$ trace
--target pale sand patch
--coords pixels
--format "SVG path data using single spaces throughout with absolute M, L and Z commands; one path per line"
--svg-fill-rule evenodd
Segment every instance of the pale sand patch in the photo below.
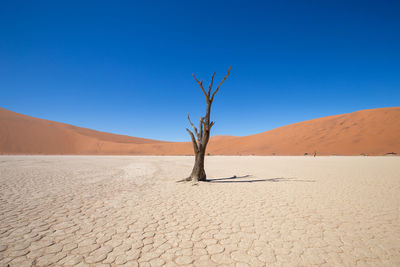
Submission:
M 72 156 L 0 156 L 0 266 L 61 265 L 106 265 L 151 266 L 192 264 L 196 266 L 235 265 L 266 266 L 359 266 L 400 266 L 400 157 L 206 157 L 206 170 L 212 181 L 194 186 L 190 183 L 174 183 L 190 173 L 193 157 Z

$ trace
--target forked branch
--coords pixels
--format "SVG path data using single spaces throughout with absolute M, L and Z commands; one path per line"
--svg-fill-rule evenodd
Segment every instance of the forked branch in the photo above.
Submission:
M 199 85 L 200 86 L 202 91 L 205 96 L 207 103 L 209 100 L 209 95 L 207 95 L 206 91 L 204 89 L 203 85 L 203 81 L 201 80 L 202 81 L 197 80 L 194 73 L 192 75 L 195 80 Z
M 227 72 L 227 74 L 220 83 L 217 88 L 215 92 L 213 93 L 211 98 L 210 101 L 211 102 L 213 101 L 214 97 L 218 91 L 220 87 L 228 77 L 230 74 L 231 66 L 230 66 Z

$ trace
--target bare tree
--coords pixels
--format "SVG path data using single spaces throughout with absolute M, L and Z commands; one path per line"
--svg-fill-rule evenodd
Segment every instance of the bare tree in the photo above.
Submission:
M 220 87 L 228 77 L 230 73 L 231 67 L 229 67 L 226 75 L 217 87 L 215 91 L 211 94 L 213 83 L 214 77 L 216 72 L 213 73 L 207 92 L 205 90 L 203 86 L 203 81 L 198 81 L 193 73 L 193 77 L 200 87 L 205 97 L 206 101 L 206 112 L 205 116 L 200 118 L 199 129 L 191 122 L 189 114 L 188 117 L 189 122 L 192 127 L 194 132 L 193 132 L 187 128 L 187 131 L 191 137 L 192 142 L 195 156 L 195 161 L 194 166 L 192 172 L 190 176 L 183 180 L 196 182 L 199 181 L 206 181 L 206 173 L 204 169 L 204 161 L 206 150 L 207 145 L 209 140 L 210 134 L 211 129 L 215 122 L 210 120 L 211 107 L 215 96 L 219 90 Z

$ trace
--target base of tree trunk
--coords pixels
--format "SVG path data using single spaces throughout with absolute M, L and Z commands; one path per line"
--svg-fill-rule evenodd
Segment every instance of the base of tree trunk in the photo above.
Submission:
M 202 181 L 206 181 L 206 174 L 204 168 L 202 169 L 196 169 L 196 165 L 195 167 L 192 172 L 192 173 L 189 178 L 190 178 L 190 181 L 195 181 L 193 182 Z
M 195 156 L 195 163 L 190 176 L 189 177 L 190 181 L 196 182 L 199 181 L 206 181 L 206 173 L 204 167 L 205 147 L 203 152 L 202 150 L 201 153 L 197 153 Z
M 204 168 L 202 169 L 197 168 L 197 166 L 195 166 L 190 176 L 184 179 L 177 181 L 178 182 L 192 181 L 194 182 L 203 181 L 207 181 L 207 177 Z

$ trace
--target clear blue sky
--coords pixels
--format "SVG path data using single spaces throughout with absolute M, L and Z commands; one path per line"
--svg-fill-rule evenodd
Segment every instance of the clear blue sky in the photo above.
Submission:
M 232 65 L 231 75 L 216 97 L 212 116 L 216 121 L 213 134 L 250 135 L 288 124 L 319 117 L 379 107 L 400 106 L 400 1 L 161 1 L 0 1 L 0 106 L 20 113 L 89 128 L 134 136 L 176 141 L 190 140 L 184 128 L 188 126 L 186 118 L 189 111 L 194 121 L 205 111 L 204 96 L 191 76 L 193 72 L 207 83 L 213 70 L 217 71 L 217 82 L 223 77 L 228 67 Z

